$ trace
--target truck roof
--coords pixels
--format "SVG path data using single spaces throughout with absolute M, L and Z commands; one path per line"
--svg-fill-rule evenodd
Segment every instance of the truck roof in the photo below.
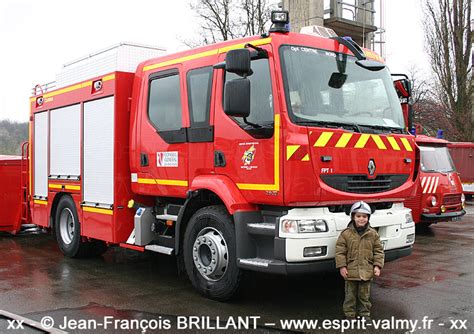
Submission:
M 450 143 L 450 142 L 444 139 L 436 138 L 424 135 L 417 135 L 416 138 L 416 143 L 419 144 L 425 144 L 442 145 L 446 145 Z
M 5 155 L 0 155 L 0 165 L 4 166 L 9 165 L 18 165 L 21 160 L 21 156 Z
M 474 148 L 474 142 L 451 142 L 447 145 L 451 148 L 451 147 L 454 148 L 460 147 L 467 148 Z
M 268 35 L 257 36 L 252 36 L 244 38 L 230 40 L 200 47 L 179 52 L 165 55 L 142 62 L 138 67 L 139 70 L 147 71 L 158 67 L 172 64 L 171 61 L 178 63 L 202 57 L 217 55 L 233 49 L 244 47 L 245 44 L 250 43 L 255 46 L 266 44 L 277 41 L 277 44 L 284 44 L 286 43 L 298 45 L 299 44 L 303 45 L 308 44 L 316 39 L 318 40 L 318 47 L 324 49 L 332 51 L 341 52 L 354 55 L 349 49 L 343 45 L 339 44 L 336 40 L 312 34 L 291 32 L 287 33 L 272 33 Z M 373 51 L 364 48 L 367 58 L 381 62 L 384 62 L 382 58 Z
M 312 34 L 290 32 L 288 33 L 272 33 L 268 35 L 259 35 L 225 41 L 175 53 L 167 54 L 145 60 L 139 63 L 136 69 L 139 72 L 147 71 L 164 66 L 180 63 L 198 58 L 220 54 L 236 48 L 242 48 L 245 44 L 250 43 L 255 46 L 267 44 L 277 41 L 278 45 L 287 43 L 297 45 L 299 44 L 304 45 L 313 42 L 317 39 L 317 47 L 322 49 L 354 55 L 346 46 L 339 44 L 336 40 Z M 44 85 L 37 85 L 34 89 L 32 97 L 40 96 L 47 92 L 48 93 L 83 82 L 85 82 L 101 75 L 115 72 L 113 70 L 106 72 L 95 75 L 90 74 L 88 77 L 81 77 L 75 82 L 64 80 L 63 84 L 59 87 L 52 83 Z M 363 48 L 367 58 L 381 62 L 385 61 L 373 51 Z M 89 57 L 85 57 L 71 63 L 75 64 Z M 133 45 L 130 43 L 122 43 L 118 46 L 125 45 Z M 115 46 L 106 50 L 113 49 L 117 47 Z M 37 87 L 41 88 L 39 93 Z

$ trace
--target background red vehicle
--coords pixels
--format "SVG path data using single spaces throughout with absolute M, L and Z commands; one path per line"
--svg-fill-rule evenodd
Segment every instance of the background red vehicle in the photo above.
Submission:
M 426 226 L 436 222 L 459 220 L 464 214 L 465 198 L 462 192 L 461 182 L 448 150 L 448 141 L 423 135 L 416 135 L 416 143 L 420 150 L 421 154 L 419 181 L 415 197 L 409 198 L 404 202 L 406 206 L 412 209 L 413 218 L 416 224 L 422 224 Z M 397 92 L 408 129 L 412 129 L 414 125 L 412 119 L 412 113 L 410 100 L 411 94 L 411 84 L 408 78 L 405 74 L 392 74 L 393 77 L 401 77 L 404 79 L 394 80 L 394 86 Z
M 108 245 L 117 245 L 139 251 L 152 251 L 179 257 L 194 287 L 206 297 L 222 300 L 230 298 L 238 288 L 243 269 L 280 274 L 299 274 L 334 269 L 335 240 L 349 222 L 348 210 L 353 202 L 364 199 L 372 208 L 371 225 L 379 230 L 387 261 L 411 254 L 415 236 L 411 210 L 403 206 L 403 200 L 412 195 L 418 178 L 419 152 L 412 136 L 406 133 L 403 115 L 388 71 L 378 57 L 365 53 L 354 43 L 322 28 L 325 36 L 287 32 L 288 13 L 273 14 L 274 24 L 268 35 L 230 41 L 160 57 L 149 57 L 132 70 L 119 67 L 132 61 L 121 62 L 111 70 L 97 65 L 92 57 L 75 64 L 73 76 L 54 90 L 37 91 L 31 99 L 30 148 L 30 203 L 32 223 L 54 231 L 60 249 L 68 257 L 102 254 Z
M 452 159 L 455 165 L 460 177 L 463 189 L 465 195 L 472 200 L 472 195 L 474 195 L 474 143 L 470 142 L 450 142 L 448 146 Z
M 22 221 L 21 222 L 22 206 L 22 198 L 26 198 L 22 195 L 21 172 L 22 168 L 21 161 L 21 157 L 0 155 L 0 183 L 1 187 L 0 194 L 0 231 L 15 233 L 19 231 Z
M 420 176 L 420 182 L 417 193 L 415 197 L 405 201 L 405 205 L 411 208 L 415 223 L 420 223 L 427 225 L 434 223 L 446 221 L 458 221 L 465 213 L 465 201 L 459 176 L 448 150 L 448 141 L 417 134 L 416 141 L 421 153 Z

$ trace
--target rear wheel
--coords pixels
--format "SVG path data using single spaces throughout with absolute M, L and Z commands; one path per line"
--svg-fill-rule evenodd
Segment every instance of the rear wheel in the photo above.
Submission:
M 211 299 L 222 301 L 230 299 L 237 292 L 242 276 L 241 270 L 237 266 L 236 247 L 235 228 L 232 218 L 223 206 L 210 206 L 198 210 L 191 218 L 185 232 L 183 250 L 184 259 L 186 271 L 191 282 L 198 292 Z
M 55 218 L 55 234 L 58 245 L 62 253 L 66 256 L 74 258 L 75 257 L 84 257 L 97 256 L 103 254 L 107 249 L 107 245 L 101 241 L 93 241 L 89 242 L 83 241 L 80 232 L 81 230 L 76 208 L 73 199 L 69 196 L 63 196 L 60 200 L 57 207 Z

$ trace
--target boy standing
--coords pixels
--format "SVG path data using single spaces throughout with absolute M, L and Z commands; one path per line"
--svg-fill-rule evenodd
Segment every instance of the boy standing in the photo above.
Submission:
M 336 244 L 336 265 L 345 281 L 345 298 L 343 306 L 344 313 L 347 318 L 352 319 L 358 315 L 369 319 L 371 306 L 370 297 L 370 288 L 371 282 L 374 276 L 378 277 L 384 264 L 384 251 L 377 231 L 369 225 L 370 216 L 372 212 L 370 206 L 363 201 L 359 201 L 352 206 L 350 212 L 351 220 L 346 229 L 341 232 Z

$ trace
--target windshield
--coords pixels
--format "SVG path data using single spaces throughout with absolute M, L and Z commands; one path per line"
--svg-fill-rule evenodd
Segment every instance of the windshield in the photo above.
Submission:
M 293 122 L 298 123 L 312 122 L 319 123 L 330 122 L 392 128 L 404 129 L 405 126 L 401 107 L 388 70 L 371 71 L 355 64 L 355 57 L 324 50 L 298 46 L 281 46 L 281 53 L 289 113 Z
M 439 147 L 421 146 L 420 144 L 421 160 L 421 170 L 425 172 L 454 172 L 455 168 L 450 155 L 446 147 Z

